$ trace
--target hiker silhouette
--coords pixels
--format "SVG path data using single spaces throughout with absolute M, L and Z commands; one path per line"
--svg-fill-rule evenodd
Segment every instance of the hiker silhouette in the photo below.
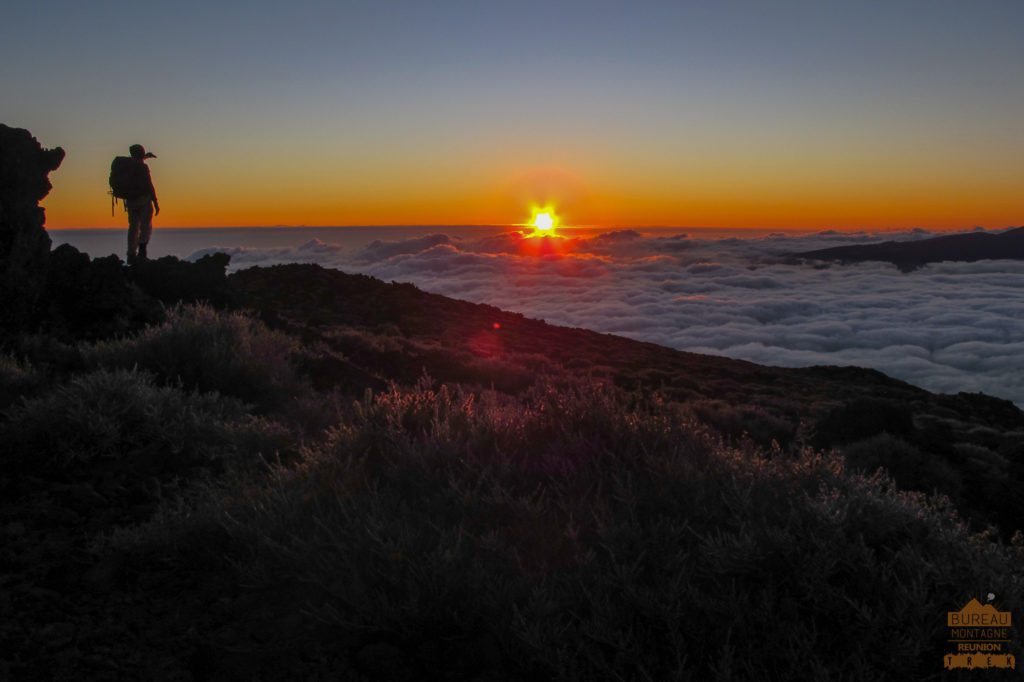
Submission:
M 147 258 L 147 248 L 152 232 L 152 221 L 154 214 L 158 215 L 160 211 L 159 204 L 149 169 L 145 162 L 147 158 L 156 158 L 155 154 L 146 151 L 142 144 L 132 144 L 129 149 L 129 157 L 118 156 L 112 163 L 109 182 L 114 200 L 123 200 L 128 217 L 127 259 L 130 265 Z

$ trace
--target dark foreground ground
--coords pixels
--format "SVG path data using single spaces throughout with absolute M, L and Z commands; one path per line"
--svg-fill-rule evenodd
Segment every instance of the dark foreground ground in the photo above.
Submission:
M 190 265 L 167 259 L 128 270 L 113 261 L 92 261 L 64 250 L 72 284 L 51 284 L 46 319 L 7 335 L 0 361 L 0 439 L 4 444 L 0 518 L 0 677 L 14 679 L 336 679 L 375 680 L 691 679 L 938 679 L 946 644 L 945 612 L 994 591 L 1002 608 L 1020 608 L 1022 552 L 1013 536 L 1021 520 L 1024 415 L 1010 403 L 980 395 L 941 396 L 858 368 L 779 369 L 688 353 L 577 329 L 570 329 L 368 278 L 302 265 L 246 270 L 226 278 L 221 257 Z

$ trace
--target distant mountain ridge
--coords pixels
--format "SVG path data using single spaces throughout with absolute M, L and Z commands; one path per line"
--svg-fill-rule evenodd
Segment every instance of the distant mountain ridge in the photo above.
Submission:
M 947 261 L 973 262 L 981 260 L 1000 259 L 1024 260 L 1024 227 L 1016 227 L 1000 233 L 980 232 L 943 236 L 915 241 L 895 241 L 828 248 L 797 253 L 792 255 L 799 258 L 840 261 L 845 262 L 880 261 L 892 263 L 904 271 L 911 271 L 929 263 Z

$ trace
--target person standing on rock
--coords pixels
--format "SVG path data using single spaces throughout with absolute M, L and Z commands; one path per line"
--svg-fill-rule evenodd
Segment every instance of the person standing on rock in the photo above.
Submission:
M 152 232 L 152 221 L 154 214 L 159 215 L 160 207 L 149 169 L 144 160 L 150 158 L 157 158 L 155 154 L 146 151 L 142 144 L 132 144 L 129 149 L 130 157 L 116 157 L 111 165 L 110 184 L 112 193 L 115 199 L 123 199 L 128 216 L 127 261 L 131 264 L 147 258 L 147 248 Z

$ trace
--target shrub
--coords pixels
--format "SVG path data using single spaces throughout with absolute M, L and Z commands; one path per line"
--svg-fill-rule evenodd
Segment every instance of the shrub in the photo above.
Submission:
M 783 446 L 787 445 L 793 440 L 796 430 L 792 423 L 758 406 L 752 405 L 743 405 L 735 406 L 720 400 L 698 400 L 687 404 L 702 421 L 714 427 L 724 434 L 735 438 L 748 437 L 762 445 L 769 445 L 774 441 Z
M 19 399 L 30 395 L 44 383 L 44 377 L 27 362 L 23 362 L 8 354 L 0 354 L 0 410 L 9 406 Z
M 244 405 L 236 400 L 213 394 L 188 393 L 176 388 L 155 385 L 150 375 L 136 371 L 118 370 L 100 370 L 77 377 L 68 383 L 8 410 L 6 421 L 0 427 L 0 440 L 7 446 L 3 459 L 6 468 L 17 467 L 27 471 L 55 473 L 67 468 L 123 460 L 131 466 L 154 471 L 175 470 L 200 464 L 216 464 L 226 457 L 254 451 L 261 441 L 279 446 L 285 441 L 276 425 L 247 417 Z M 271 456 L 274 452 L 267 448 L 264 453 Z
M 883 433 L 887 433 L 897 436 L 908 436 L 914 433 L 914 425 L 911 410 L 905 405 L 894 401 L 871 398 L 860 398 L 835 408 L 818 421 L 815 431 L 814 446 L 821 448 L 830 447 L 863 439 Z
M 260 322 L 240 313 L 221 313 L 206 304 L 175 306 L 169 310 L 163 323 L 146 329 L 134 337 L 98 343 L 82 350 L 92 366 L 129 369 L 135 367 L 149 371 L 164 383 L 179 383 L 186 388 L 206 392 L 214 391 L 237 398 L 266 410 L 278 408 L 303 387 L 289 359 L 298 349 L 297 343 L 281 333 L 269 330 Z
M 952 446 L 957 456 L 963 460 L 965 464 L 983 471 L 993 476 L 1006 477 L 1010 467 L 1010 463 L 1008 459 L 998 453 L 979 445 L 968 443 L 957 443 Z
M 14 349 L 17 356 L 37 369 L 60 375 L 85 370 L 85 363 L 79 346 L 64 343 L 51 336 L 33 334 L 20 336 L 14 344 Z
M 937 492 L 956 498 L 960 493 L 962 486 L 960 475 L 943 457 L 924 453 L 917 448 L 894 436 L 884 433 L 879 435 L 844 446 L 842 450 L 850 467 L 855 470 L 870 473 L 879 468 L 884 468 L 900 488 L 931 493 Z
M 941 664 L 946 613 L 985 589 L 1014 605 L 1024 594 L 1016 551 L 971 534 L 948 508 L 919 494 L 900 492 L 884 477 L 847 473 L 841 458 L 805 451 L 789 456 L 723 444 L 679 408 L 593 384 L 535 387 L 516 398 L 422 383 L 368 398 L 294 469 L 279 469 L 268 481 L 211 489 L 205 501 L 175 517 L 178 539 L 167 544 L 187 548 L 189 563 L 216 524 L 226 533 L 198 559 L 216 564 L 226 557 L 248 583 L 264 590 L 304 590 L 301 602 L 317 621 L 334 627 L 318 646 L 329 650 L 342 632 L 388 641 L 404 652 L 415 669 L 471 678 L 489 664 L 531 679 L 908 679 L 930 674 Z M 502 661 L 476 664 L 467 654 L 484 635 L 499 643 Z

